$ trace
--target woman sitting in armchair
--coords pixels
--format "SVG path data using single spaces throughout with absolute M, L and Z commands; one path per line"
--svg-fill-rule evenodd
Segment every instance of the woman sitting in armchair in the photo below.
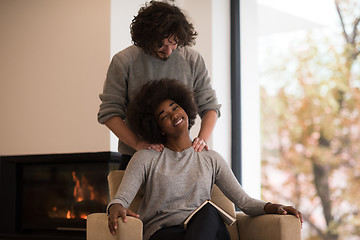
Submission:
M 230 239 L 226 226 L 217 211 L 212 205 L 208 204 L 196 213 L 185 230 L 182 224 L 187 216 L 206 200 L 210 198 L 213 185 L 216 184 L 225 195 L 239 208 L 248 215 L 275 214 L 293 214 L 302 222 L 302 214 L 293 207 L 263 201 L 252 198 L 244 191 L 226 162 L 217 152 L 211 150 L 199 152 L 194 151 L 189 133 L 189 130 L 194 123 L 197 111 L 192 91 L 180 82 L 175 80 L 163 79 L 145 84 L 140 90 L 128 110 L 128 118 L 131 128 L 143 139 L 151 143 L 163 145 L 163 151 L 159 152 L 152 149 L 146 149 L 136 152 L 126 169 L 124 177 L 114 199 L 109 204 L 107 209 L 109 230 L 114 235 L 117 228 L 117 220 L 120 216 L 126 223 L 126 216 L 140 217 L 144 225 L 144 240 L 187 239 Z M 142 185 L 144 195 L 137 214 L 128 209 L 131 202 Z

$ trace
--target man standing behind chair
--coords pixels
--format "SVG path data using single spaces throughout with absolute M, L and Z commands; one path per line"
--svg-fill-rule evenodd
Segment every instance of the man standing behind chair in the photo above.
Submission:
M 194 44 L 197 33 L 179 8 L 166 2 L 152 1 L 139 10 L 138 15 L 134 17 L 130 26 L 133 44 L 127 48 L 114 55 L 109 67 L 104 85 L 103 93 L 99 95 L 102 102 L 98 114 L 98 120 L 101 124 L 105 124 L 119 139 L 119 151 L 122 155 L 122 161 L 119 169 L 125 169 L 128 162 L 135 151 L 146 148 L 152 148 L 161 152 L 164 146 L 150 144 L 136 136 L 126 123 L 126 113 L 128 104 L 132 101 L 137 90 L 147 81 L 156 79 L 171 78 L 179 80 L 194 90 L 201 120 L 201 126 L 198 135 L 193 141 L 193 146 L 196 151 L 201 151 L 208 148 L 206 141 L 210 138 L 217 119 L 220 115 L 220 106 L 217 101 L 216 94 L 210 83 L 210 78 L 203 58 L 198 52 L 190 48 Z

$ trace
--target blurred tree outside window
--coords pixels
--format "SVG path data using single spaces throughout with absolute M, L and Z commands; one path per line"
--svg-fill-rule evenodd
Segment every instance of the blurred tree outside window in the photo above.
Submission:
M 360 0 L 292 0 L 288 1 L 274 0 L 258 0 L 258 50 L 261 120 L 261 170 L 262 198 L 295 206 L 302 212 L 305 220 L 302 232 L 302 239 L 313 240 L 345 240 L 360 239 L 360 59 Z

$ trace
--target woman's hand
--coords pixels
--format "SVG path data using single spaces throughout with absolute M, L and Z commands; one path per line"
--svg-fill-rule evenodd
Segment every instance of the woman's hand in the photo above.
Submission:
M 150 144 L 144 141 L 138 141 L 136 145 L 135 150 L 138 150 L 136 151 L 143 149 L 153 149 L 159 152 L 163 151 L 164 147 L 164 145 L 162 144 Z
M 108 222 L 108 227 L 111 234 L 114 235 L 116 234 L 116 230 L 118 227 L 117 220 L 120 216 L 126 224 L 126 220 L 127 222 L 126 216 L 131 216 L 137 218 L 139 218 L 139 216 L 140 215 L 136 214 L 130 210 L 125 208 L 120 204 L 114 203 L 116 204 L 112 204 L 109 209 Z
M 192 147 L 193 147 L 195 151 L 200 152 L 205 148 L 207 151 L 208 149 L 208 147 L 206 141 L 198 137 L 197 137 L 193 140 Z
M 296 216 L 300 221 L 302 226 L 303 220 L 302 215 L 300 211 L 291 206 L 286 206 L 279 204 L 277 204 L 267 203 L 264 208 L 264 211 L 268 214 L 276 214 L 285 215 L 290 214 Z

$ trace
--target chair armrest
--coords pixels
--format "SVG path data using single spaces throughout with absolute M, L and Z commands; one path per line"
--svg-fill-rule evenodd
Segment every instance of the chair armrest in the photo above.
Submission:
M 111 234 L 108 228 L 108 216 L 104 213 L 94 213 L 88 215 L 87 220 L 87 240 L 142 240 L 143 234 L 143 224 L 141 220 L 133 217 L 128 216 L 125 224 L 120 217 L 118 220 L 118 228 L 116 231 L 116 235 L 114 236 Z
M 236 212 L 238 229 L 242 239 L 247 240 L 247 239 L 256 240 L 301 240 L 301 224 L 299 219 L 292 215 L 285 215 L 269 214 L 257 216 L 249 216 L 242 213 Z

